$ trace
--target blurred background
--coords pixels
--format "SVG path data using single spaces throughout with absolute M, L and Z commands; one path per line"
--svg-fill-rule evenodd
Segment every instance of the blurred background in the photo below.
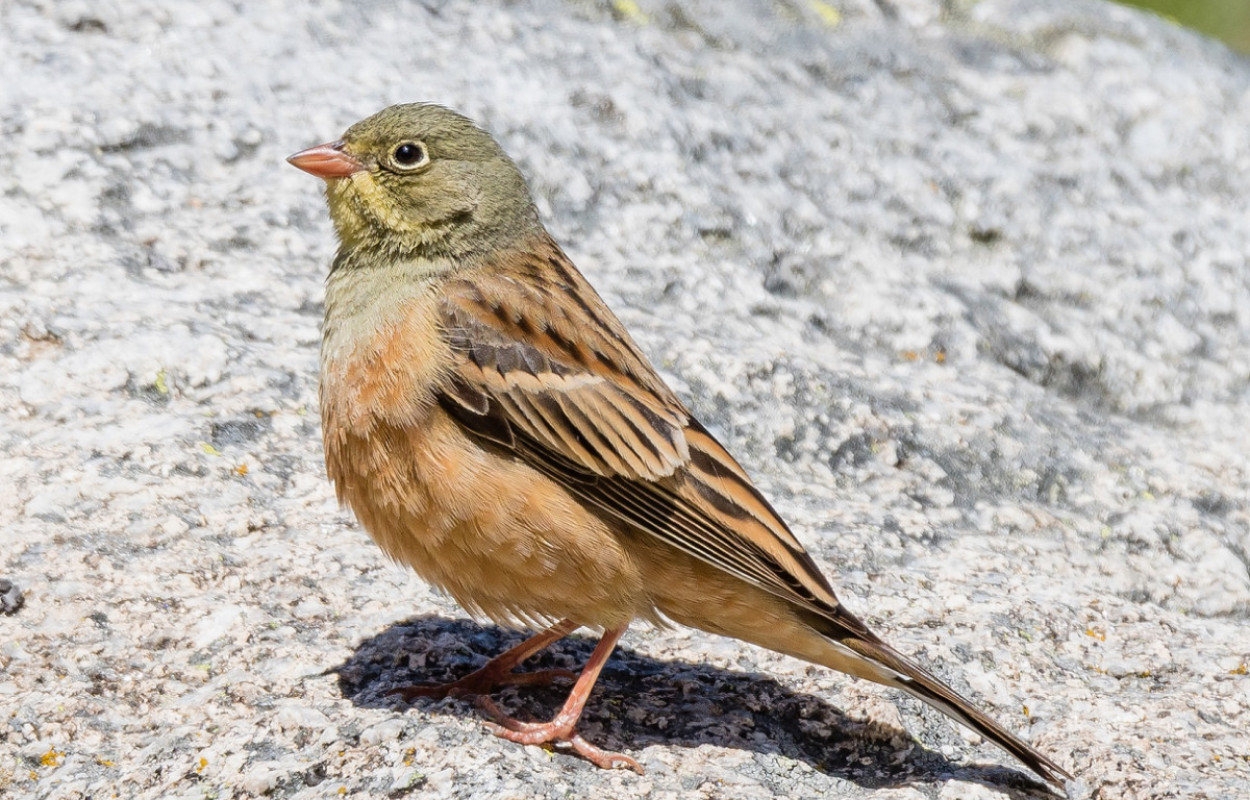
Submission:
M 1124 4 L 1148 10 L 1221 40 L 1242 53 L 1250 53 L 1250 0 L 1118 0 Z

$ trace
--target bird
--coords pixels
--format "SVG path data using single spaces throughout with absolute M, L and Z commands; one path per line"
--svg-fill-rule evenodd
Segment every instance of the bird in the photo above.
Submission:
M 290 164 L 323 180 L 329 212 L 339 244 L 326 280 L 319 386 L 325 465 L 338 497 L 382 550 L 480 618 L 539 632 L 455 682 L 395 689 L 404 698 L 477 695 L 494 734 L 516 743 L 566 748 L 600 767 L 643 770 L 634 757 L 594 746 L 577 732 L 577 721 L 607 659 L 631 622 L 674 623 L 741 640 L 908 693 L 997 744 L 1049 783 L 1061 787 L 1071 774 L 888 644 L 840 602 L 825 575 L 747 473 L 660 376 L 619 320 L 546 229 L 519 168 L 489 133 L 458 112 L 430 102 L 393 105 L 349 127 L 340 139 L 290 155 Z M 573 678 L 567 701 L 549 722 L 528 722 L 509 716 L 487 696 L 498 686 L 547 684 Z M 565 670 L 516 671 L 526 659 L 582 627 L 603 632 L 580 674 Z

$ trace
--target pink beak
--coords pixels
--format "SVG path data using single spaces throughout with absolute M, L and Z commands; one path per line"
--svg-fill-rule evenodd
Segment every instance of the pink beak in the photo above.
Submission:
M 365 169 L 365 165 L 361 161 L 343 151 L 345 143 L 341 141 L 319 145 L 296 153 L 287 159 L 292 165 L 312 175 L 325 179 L 344 178 Z

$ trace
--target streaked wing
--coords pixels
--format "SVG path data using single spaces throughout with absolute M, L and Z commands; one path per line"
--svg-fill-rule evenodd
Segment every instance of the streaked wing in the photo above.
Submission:
M 452 282 L 445 290 L 441 323 L 457 357 L 441 398 L 444 409 L 471 431 L 514 453 L 601 511 L 739 578 L 821 615 L 842 617 L 835 595 L 813 562 L 734 459 L 694 418 L 654 371 L 613 314 L 553 243 L 547 253 L 514 256 L 507 269 L 484 269 Z M 848 615 L 847 626 L 859 633 L 863 624 Z
M 488 418 L 495 428 L 478 431 L 511 448 L 517 435 L 591 474 L 651 480 L 671 475 L 690 459 L 683 431 L 689 420 L 688 412 L 650 368 L 598 297 L 583 298 L 590 287 L 580 275 L 556 272 L 551 262 L 521 261 L 528 274 L 520 278 L 486 272 L 452 284 L 444 294 L 442 327 L 458 358 L 446 396 L 474 416 Z

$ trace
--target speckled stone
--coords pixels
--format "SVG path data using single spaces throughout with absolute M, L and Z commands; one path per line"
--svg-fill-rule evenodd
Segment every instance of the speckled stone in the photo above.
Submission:
M 461 674 L 520 636 L 478 622 L 386 560 L 335 502 L 322 465 L 315 389 L 322 283 L 334 244 L 317 183 L 282 160 L 390 103 L 429 99 L 461 109 L 495 132 L 529 177 L 549 226 L 679 392 L 756 477 L 858 615 L 1075 772 L 1071 796 L 1107 799 L 1250 797 L 1250 495 L 1250 136 L 1250 63 L 1219 45 L 1137 11 L 1086 0 L 573 1 L 293 3 L 12 0 L 0 8 L 0 575 L 25 593 L 20 612 L 0 614 L 0 796 L 19 798 L 809 798 L 1030 797 L 1033 784 L 1016 763 L 913 701 L 756 648 L 690 631 L 632 630 L 608 665 L 584 719 L 588 738 L 638 758 L 648 774 L 601 772 L 568 755 L 493 739 L 470 701 L 397 703 L 388 688 Z M 503 691 L 498 702 L 526 718 L 552 714 L 560 693 Z M 585 635 L 553 648 L 541 663 L 575 668 L 593 646 Z

